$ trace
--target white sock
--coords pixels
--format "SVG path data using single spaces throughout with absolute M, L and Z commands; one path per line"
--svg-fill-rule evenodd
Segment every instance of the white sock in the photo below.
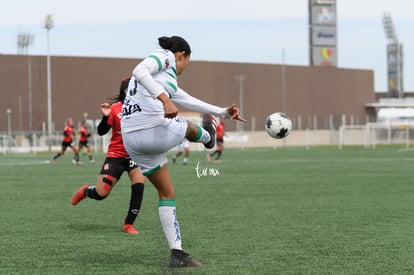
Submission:
M 182 250 L 181 238 L 179 225 L 176 214 L 176 207 L 174 206 L 159 206 L 158 211 L 159 209 L 159 215 L 160 219 L 164 232 L 166 238 L 168 242 L 170 250 L 171 249 L 175 249 Z
M 194 138 L 187 138 L 192 142 L 197 142 L 205 144 L 209 142 L 211 140 L 211 136 L 210 136 L 209 132 L 208 132 L 204 129 L 197 125 L 196 124 L 197 130 L 197 136 Z
M 211 139 L 211 135 L 210 137 L 209 131 L 208 133 L 205 129 L 201 128 L 199 128 L 203 131 L 202 132 L 201 136 L 198 141 L 204 143 L 204 144 L 209 142 Z

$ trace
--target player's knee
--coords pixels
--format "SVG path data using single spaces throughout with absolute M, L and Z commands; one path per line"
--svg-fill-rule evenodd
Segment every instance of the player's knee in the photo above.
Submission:
M 109 175 L 105 175 L 102 180 L 104 184 L 103 189 L 108 192 L 111 190 L 114 183 L 114 181 L 113 177 Z

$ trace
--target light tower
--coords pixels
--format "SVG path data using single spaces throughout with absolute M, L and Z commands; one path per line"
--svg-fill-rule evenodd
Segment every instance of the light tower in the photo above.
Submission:
M 383 23 L 385 35 L 388 41 L 387 48 L 387 78 L 388 96 L 402 98 L 404 93 L 403 84 L 403 46 L 399 42 L 394 26 L 390 13 L 384 13 L 383 18 Z
M 28 107 L 29 127 L 29 131 L 31 135 L 32 127 L 32 80 L 31 57 L 28 50 L 29 46 L 33 44 L 34 36 L 31 34 L 26 32 L 22 32 L 18 34 L 17 38 L 18 54 L 26 54 L 28 57 Z
M 51 69 L 50 54 L 49 39 L 49 35 L 50 31 L 54 26 L 53 16 L 51 15 L 46 15 L 44 23 L 44 26 L 47 31 L 47 108 L 48 132 L 48 136 L 49 152 L 51 149 L 51 145 L 52 123 L 52 108 L 51 103 L 52 99 L 51 82 Z

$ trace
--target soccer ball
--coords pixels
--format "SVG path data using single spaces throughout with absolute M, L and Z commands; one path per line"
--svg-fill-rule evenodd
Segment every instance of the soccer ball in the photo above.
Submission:
M 279 112 L 271 114 L 267 117 L 265 125 L 265 128 L 269 136 L 276 139 L 281 139 L 287 137 L 290 132 L 292 128 L 292 122 L 290 118 L 290 117 L 283 113 Z

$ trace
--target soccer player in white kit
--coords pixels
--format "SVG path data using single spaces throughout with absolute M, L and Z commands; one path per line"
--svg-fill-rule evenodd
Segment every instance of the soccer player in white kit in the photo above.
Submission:
M 189 164 L 188 163 L 188 159 L 190 152 L 190 145 L 188 140 L 186 139 L 184 139 L 177 147 L 177 151 L 179 151 L 172 156 L 173 163 L 176 163 L 178 157 L 184 154 L 183 163 L 185 165 Z
M 175 192 L 169 172 L 166 165 L 167 161 L 166 153 L 179 144 L 186 138 L 190 141 L 204 143 L 206 148 L 213 148 L 215 140 L 215 121 L 213 115 L 243 121 L 247 121 L 240 116 L 239 110 L 234 103 L 227 107 L 220 107 L 209 104 L 193 97 L 178 87 L 177 78 L 184 70 L 189 62 L 191 51 L 189 44 L 182 38 L 177 36 L 167 37 L 163 36 L 158 39 L 161 49 L 156 50 L 136 66 L 132 73 L 126 97 L 124 101 L 121 124 L 121 129 L 125 148 L 129 155 L 156 188 L 158 193 L 159 199 L 158 207 L 160 220 L 171 251 L 169 267 L 189 267 L 202 265 L 197 261 L 192 259 L 182 248 L 180 229 L 176 213 L 176 207 Z M 178 110 L 174 102 L 188 109 L 210 115 L 203 122 L 203 128 L 177 115 Z

